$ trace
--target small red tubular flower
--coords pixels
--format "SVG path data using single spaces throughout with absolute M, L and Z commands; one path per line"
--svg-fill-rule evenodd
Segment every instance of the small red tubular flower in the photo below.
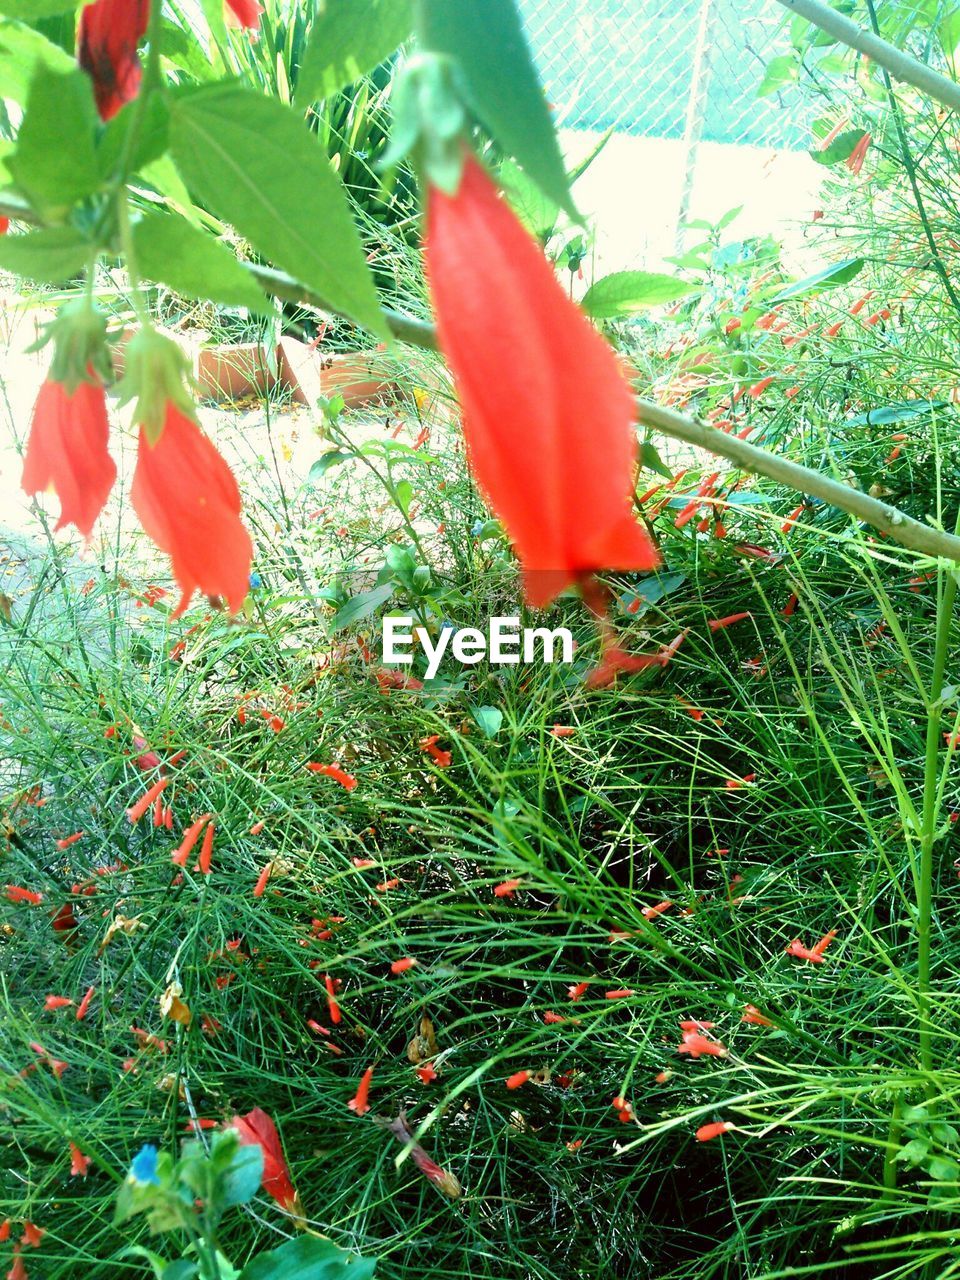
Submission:
M 169 784 L 170 778 L 161 778 L 150 787 L 126 812 L 127 818 L 132 824 L 136 824 L 152 806 Z
M 798 939 L 793 940 L 785 949 L 786 953 L 813 963 L 824 963 L 824 953 L 837 935 L 837 930 L 831 930 L 809 949 L 803 946 Z
M 347 1104 L 349 1109 L 359 1116 L 366 1114 L 370 1109 L 368 1098 L 374 1067 L 370 1066 L 364 1071 L 355 1095 Z
M 728 1051 L 720 1041 L 706 1034 L 713 1025 L 712 1023 L 681 1022 L 682 1040 L 677 1052 L 696 1058 L 704 1056 L 726 1057 Z
M 184 833 L 181 843 L 171 856 L 172 861 L 176 866 L 185 867 L 190 854 L 197 841 L 204 826 L 212 817 L 212 813 L 205 813 L 193 822 Z
M 56 1011 L 73 1005 L 73 1000 L 69 998 L 52 995 L 47 995 L 44 1005 L 44 1012 Z
M 7 217 L 0 215 L 0 235 L 4 235 L 8 232 L 10 223 Z
M 77 1020 L 83 1020 L 87 1014 L 91 1002 L 96 990 L 96 986 L 90 986 L 85 993 L 78 1006 L 75 1015 Z
M 43 900 L 43 894 L 24 887 L 9 884 L 5 886 L 6 897 L 9 901 L 15 903 L 25 903 L 31 905 L 39 905 Z
M 183 595 L 172 617 L 181 616 L 197 588 L 209 596 L 223 597 L 234 612 L 240 609 L 247 594 L 253 553 L 251 540 L 240 519 L 241 497 L 234 476 L 218 451 L 190 418 L 168 401 L 162 433 L 152 445 L 141 428 L 137 464 L 130 491 L 132 504 L 146 533 L 170 558 Z
M 139 44 L 146 32 L 150 13 L 150 0 L 96 0 L 83 9 L 79 24 L 77 54 L 80 65 L 92 78 L 95 98 L 100 116 L 106 122 L 139 93 L 141 68 L 137 52 Z
M 324 983 L 327 996 L 328 1010 L 330 1020 L 334 1025 L 339 1024 L 342 1020 L 342 1012 L 337 1001 L 336 995 L 339 984 L 339 980 L 335 980 L 330 975 L 324 974 Z
M 353 791 L 358 785 L 358 779 L 346 772 L 336 763 L 328 764 L 311 762 L 306 765 L 307 770 L 332 779 L 340 784 L 346 791 Z
M 481 165 L 467 154 L 455 195 L 430 186 L 427 199 L 425 259 L 441 347 L 451 367 L 463 408 L 465 434 L 473 473 L 506 527 L 523 565 L 527 603 L 541 608 L 565 588 L 602 569 L 650 569 L 658 563 L 657 551 L 633 513 L 630 501 L 637 450 L 633 393 L 610 347 L 567 296 L 536 241 L 524 229 Z
M 404 957 L 391 963 L 390 968 L 391 973 L 395 975 L 401 974 L 416 966 L 418 962 L 415 958 L 409 957 Z
M 514 1073 L 505 1080 L 505 1085 L 508 1090 L 515 1090 L 527 1083 L 531 1076 L 530 1070 L 522 1070 Z
M 497 898 L 513 898 L 516 892 L 521 886 L 521 881 L 516 879 L 505 881 L 493 888 L 493 895 Z
M 698 1142 L 705 1142 L 713 1139 L 736 1128 L 733 1123 L 724 1121 L 717 1121 L 700 1126 L 695 1133 L 695 1137 Z
M 208 875 L 211 870 L 213 843 L 215 831 L 215 823 L 211 820 L 205 830 L 198 860 L 197 868 L 201 874 Z
M 872 141 L 872 135 L 866 131 L 861 137 L 845 162 L 847 168 L 853 175 L 857 175 L 861 172 L 866 155 Z
M 230 1127 L 234 1128 L 242 1145 L 259 1145 L 263 1154 L 262 1188 L 285 1210 L 299 1215 L 301 1211 L 298 1196 L 292 1185 L 278 1132 L 272 1118 L 260 1108 L 255 1108 L 243 1116 L 235 1116 Z
M 776 1024 L 764 1015 L 752 1004 L 745 1004 L 741 1022 L 767 1027 L 775 1027 Z
M 253 29 L 258 29 L 263 7 L 257 0 L 224 0 L 224 18 L 228 26 Z
M 83 1154 L 79 1147 L 73 1142 L 69 1142 L 69 1149 L 71 1157 L 71 1164 L 70 1177 L 86 1177 L 91 1162 L 91 1158 Z
M 104 387 L 94 374 L 94 380 L 80 381 L 72 391 L 63 382 L 49 378 L 43 385 L 36 401 L 22 474 L 22 488 L 31 496 L 53 488 L 60 502 L 61 513 L 55 528 L 59 529 L 72 522 L 84 537 L 89 537 L 116 478 L 116 467 L 107 449 L 109 430 Z
M 752 617 L 751 612 L 740 612 L 721 618 L 708 620 L 707 625 L 709 630 L 714 633 L 727 628 L 739 622 Z

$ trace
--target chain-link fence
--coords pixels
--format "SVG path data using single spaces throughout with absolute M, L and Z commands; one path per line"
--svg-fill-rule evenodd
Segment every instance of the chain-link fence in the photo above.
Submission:
M 805 196 L 812 202 L 816 176 L 803 152 L 809 137 L 809 110 L 795 86 L 758 98 L 766 64 L 789 49 L 788 19 L 775 0 L 519 0 L 534 55 L 572 159 L 584 154 L 609 129 L 613 133 L 581 185 L 581 205 L 597 219 L 599 253 L 606 267 L 653 264 L 675 251 L 682 238 L 682 226 L 690 217 L 718 218 L 729 209 L 744 204 L 740 234 L 772 229 L 776 224 L 803 217 Z

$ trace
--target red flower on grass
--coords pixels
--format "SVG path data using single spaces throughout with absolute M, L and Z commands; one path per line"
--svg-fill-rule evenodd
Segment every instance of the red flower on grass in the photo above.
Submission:
M 370 1066 L 364 1072 L 362 1076 L 354 1098 L 349 1101 L 347 1105 L 349 1109 L 359 1116 L 366 1114 L 370 1109 L 368 1098 L 374 1067 Z
M 138 95 L 141 79 L 141 68 L 138 56 L 138 46 L 146 32 L 150 13 L 150 0 L 96 0 L 83 9 L 78 30 L 77 56 L 81 67 L 91 76 L 99 114 L 104 121 L 111 119 L 125 104 Z
M 171 557 L 174 573 L 183 594 L 173 616 L 181 616 L 197 588 L 209 596 L 223 597 L 234 612 L 240 609 L 248 592 L 252 552 L 251 540 L 240 519 L 241 501 L 238 485 L 224 459 L 195 423 L 169 400 L 160 436 L 152 445 L 141 428 L 136 469 L 131 488 L 131 501 L 145 531 L 161 549 Z
M 631 499 L 636 452 L 634 396 L 610 347 L 565 293 L 537 243 L 521 225 L 481 165 L 468 154 L 455 195 L 432 186 L 428 189 L 425 257 L 441 347 L 451 367 L 464 411 L 464 428 L 472 470 L 511 537 L 523 566 L 526 598 L 533 607 L 546 606 L 564 587 L 584 581 L 599 569 L 649 569 L 660 557 L 633 513 Z
M 302 1212 L 298 1196 L 291 1182 L 279 1135 L 271 1117 L 260 1108 L 256 1108 L 242 1116 L 236 1116 L 231 1123 L 242 1145 L 259 1145 L 263 1154 L 262 1187 L 282 1208 L 299 1216 Z
M 78 1176 L 82 1177 L 86 1177 L 91 1162 L 91 1158 L 85 1155 L 75 1143 L 69 1142 L 69 1148 L 71 1159 L 71 1165 L 70 1176 L 74 1177 Z
M 824 953 L 837 935 L 837 930 L 831 930 L 809 949 L 803 946 L 799 939 L 795 939 L 784 949 L 787 954 L 815 963 L 824 963 Z
M 89 537 L 116 478 L 116 467 L 107 449 L 109 429 L 104 388 L 95 375 L 93 380 L 80 382 L 71 392 L 64 383 L 50 378 L 44 383 L 37 398 L 23 467 L 22 488 L 31 496 L 53 488 L 60 502 L 61 513 L 55 528 L 59 529 L 72 522 L 85 537 Z

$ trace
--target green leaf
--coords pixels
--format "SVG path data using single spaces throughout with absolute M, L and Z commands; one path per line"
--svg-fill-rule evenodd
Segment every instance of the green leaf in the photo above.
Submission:
M 674 478 L 671 470 L 663 461 L 659 452 L 651 442 L 645 440 L 640 446 L 640 462 L 642 467 L 653 471 L 668 480 Z
M 327 472 L 333 468 L 353 459 L 357 456 L 354 452 L 337 449 L 327 451 L 310 466 L 307 479 L 309 483 L 316 483 L 323 479 Z
M 63 283 L 81 272 L 90 260 L 92 245 L 72 226 L 40 230 L 20 235 L 7 235 L 0 238 L 0 269 L 38 281 L 55 284 Z
M 395 486 L 396 499 L 399 506 L 404 515 L 407 516 L 414 494 L 413 486 L 408 480 L 401 480 Z
M 868 410 L 846 420 L 846 425 L 851 426 L 874 425 L 891 425 L 920 417 L 926 417 L 940 410 L 952 411 L 952 407 L 947 401 L 937 400 L 918 399 L 904 402 L 898 402 Z
M 330 624 L 331 630 L 336 632 L 371 615 L 391 598 L 396 588 L 396 583 L 383 583 L 372 590 L 354 596 L 338 609 Z
M 166 153 L 169 140 L 169 111 L 164 97 L 154 93 L 147 101 L 130 161 L 129 172 L 134 173 L 156 161 Z M 105 127 L 97 151 L 97 159 L 101 176 L 106 180 L 115 173 L 124 154 L 128 132 L 137 117 L 138 100 L 134 100 L 124 106 Z
M 775 57 L 767 64 L 764 77 L 757 91 L 757 98 L 769 96 L 781 90 L 787 85 L 798 81 L 800 66 L 796 57 L 791 54 Z
M 0 15 L 11 18 L 32 21 L 76 10 L 82 0 L 0 0 Z
M 195 196 L 252 242 L 266 256 L 324 299 L 330 308 L 348 316 L 372 332 L 389 340 L 368 266 L 349 211 L 345 190 L 313 134 L 289 107 L 239 86 L 230 83 L 207 86 L 174 99 L 171 109 L 171 146 L 178 168 Z
M 135 227 L 133 236 L 137 265 L 143 276 L 166 285 L 178 293 L 227 305 L 245 307 L 258 314 L 268 315 L 272 312 L 269 300 L 231 251 L 221 242 L 177 215 L 151 211 L 142 217 Z
M 62 49 L 38 32 L 27 26 L 16 22 L 0 20 L 0 98 L 9 98 L 19 103 L 25 102 L 36 71 L 41 66 L 55 72 L 66 73 L 76 69 L 75 61 Z
M 417 34 L 424 48 L 450 56 L 459 62 L 472 107 L 502 147 L 516 159 L 547 196 L 577 221 L 581 221 L 574 204 L 553 123 L 524 35 L 514 0 L 422 0 L 422 27 Z
M 642 271 L 621 271 L 606 276 L 595 282 L 584 295 L 581 305 L 588 314 L 599 319 L 609 319 L 632 314 L 647 307 L 670 303 L 698 291 L 698 286 L 669 275 Z
M 7 163 L 16 184 L 37 210 L 54 219 L 64 216 L 73 204 L 96 190 L 100 182 L 95 145 L 96 115 L 91 82 L 88 76 L 76 69 L 65 72 L 53 70 L 41 63 L 36 68 L 28 94 L 25 114 L 17 136 L 16 150 Z
M 343 1251 L 330 1240 L 309 1236 L 301 1236 L 287 1241 L 277 1248 L 260 1254 L 249 1262 L 242 1271 L 240 1280 L 370 1280 L 376 1268 L 376 1261 Z
M 511 205 L 522 223 L 534 236 L 545 242 L 553 232 L 560 212 L 558 204 L 543 194 L 539 186 L 517 165 L 511 159 L 506 159 L 501 166 L 498 177 L 501 185 L 505 190 Z
M 261 1183 L 263 1172 L 263 1153 L 258 1144 L 238 1145 L 220 1185 L 220 1202 L 224 1207 L 247 1203 L 257 1192 Z
M 504 719 L 503 712 L 498 708 L 491 706 L 472 707 L 473 717 L 481 731 L 487 739 L 493 739 L 499 731 Z
M 413 18 L 411 0 L 326 0 L 317 13 L 309 33 L 297 83 L 296 100 L 298 106 L 305 107 L 317 100 L 327 98 L 354 82 L 388 58 L 411 34 Z
M 836 263 L 820 272 L 798 281 L 782 290 L 769 300 L 773 304 L 811 295 L 825 289 L 848 283 L 858 275 L 865 265 L 864 258 L 852 258 Z
M 642 614 L 652 605 L 679 588 L 688 579 L 685 573 L 668 573 L 666 574 L 655 574 L 642 580 L 620 597 L 620 604 L 628 613 Z

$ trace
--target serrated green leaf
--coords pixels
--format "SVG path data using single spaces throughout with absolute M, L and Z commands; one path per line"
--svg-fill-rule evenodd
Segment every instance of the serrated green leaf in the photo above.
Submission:
M 769 300 L 773 304 L 811 295 L 825 289 L 831 288 L 848 283 L 858 275 L 865 265 L 864 258 L 854 258 L 841 261 L 817 273 L 794 283 L 782 290 Z
M 376 1261 L 345 1252 L 329 1240 L 310 1236 L 301 1236 L 287 1241 L 277 1248 L 260 1254 L 249 1262 L 242 1271 L 240 1280 L 370 1280 L 376 1268 Z
M 312 102 L 329 97 L 352 83 L 384 61 L 410 36 L 413 20 L 411 0 L 326 0 L 319 9 L 311 27 L 297 83 L 296 100 L 298 106 L 305 107 Z
M 697 285 L 665 274 L 640 271 L 621 271 L 606 276 L 595 282 L 584 295 L 581 305 L 588 314 L 599 319 L 610 319 L 635 313 L 651 306 L 671 303 L 700 290 Z
M 371 615 L 390 599 L 396 589 L 396 583 L 385 583 L 367 592 L 361 593 L 351 598 L 339 608 L 330 623 L 331 631 L 336 632 Z
M 36 71 L 41 66 L 55 72 L 68 73 L 76 68 L 75 62 L 65 51 L 38 32 L 22 23 L 0 19 L 0 98 L 8 98 L 21 104 L 25 102 Z
M 505 151 L 514 157 L 548 197 L 579 222 L 550 112 L 522 30 L 514 0 L 422 0 L 422 29 L 417 32 L 425 48 L 453 57 L 459 63 L 473 108 Z
M 197 197 L 254 244 L 266 256 L 322 298 L 330 306 L 381 337 L 389 338 L 342 184 L 309 129 L 289 107 L 240 86 L 229 84 L 207 86 L 176 98 L 171 107 L 171 148 L 179 171 Z
M 52 69 L 41 62 L 36 66 L 27 97 L 26 110 L 17 136 L 16 147 L 7 164 L 17 186 L 37 210 L 54 219 L 64 216 L 75 202 L 93 193 L 100 183 L 95 143 L 97 120 L 91 82 L 88 76 L 74 68 L 65 72 Z
M 137 265 L 143 277 L 166 285 L 178 293 L 227 305 L 245 307 L 258 314 L 269 315 L 272 309 L 269 300 L 227 246 L 175 213 L 151 212 L 142 217 L 134 228 L 133 236 Z
M 81 272 L 90 260 L 92 245 L 78 231 L 70 226 L 40 230 L 20 235 L 6 235 L 0 238 L 0 269 L 38 281 L 55 284 L 62 283 Z

